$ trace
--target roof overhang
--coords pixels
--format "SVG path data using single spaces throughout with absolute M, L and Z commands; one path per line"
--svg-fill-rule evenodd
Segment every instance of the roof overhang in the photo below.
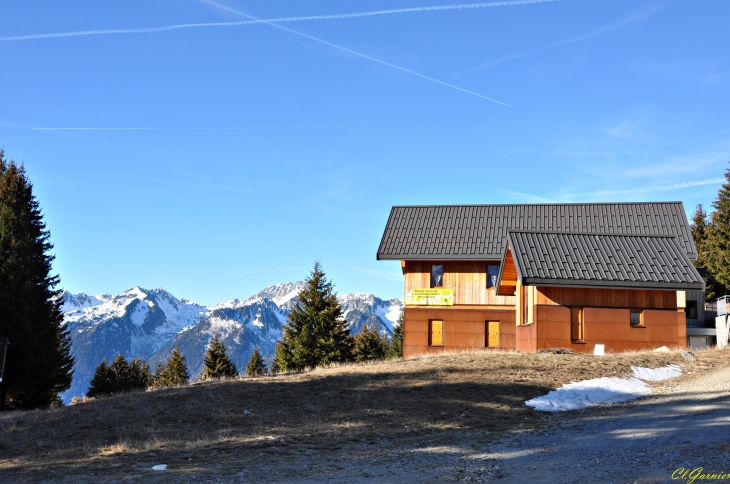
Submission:
M 581 280 L 555 279 L 531 278 L 524 278 L 521 284 L 529 286 L 581 287 L 581 288 L 616 289 L 621 289 L 664 290 L 704 290 L 704 284 L 698 283 L 671 283 L 648 281 L 614 281 L 592 280 L 585 281 Z

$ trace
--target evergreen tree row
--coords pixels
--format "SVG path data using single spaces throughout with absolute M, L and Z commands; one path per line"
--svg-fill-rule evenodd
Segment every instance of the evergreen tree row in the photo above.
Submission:
M 112 395 L 137 389 L 145 389 L 152 385 L 153 381 L 148 362 L 143 362 L 139 356 L 130 362 L 127 361 L 121 353 L 112 362 L 107 365 L 105 359 L 98 365 L 92 378 L 87 394 L 87 396 L 92 397 Z
M 362 362 L 403 357 L 403 313 L 402 310 L 390 341 L 373 327 L 364 326 L 359 334 L 352 337 L 342 316 L 342 309 L 333 290 L 333 284 L 328 281 L 318 261 L 306 281 L 306 288 L 299 294 L 298 302 L 289 315 L 288 324 L 284 327 L 281 340 L 277 342 L 275 353 L 268 370 L 259 350 L 255 349 L 245 369 L 246 377 L 256 377 L 290 371 L 299 371 L 333 363 Z M 139 388 L 160 388 L 184 385 L 190 380 L 186 361 L 179 348 L 175 348 L 166 363 L 159 362 L 151 375 L 148 364 L 137 358 L 129 364 L 121 354 L 109 366 L 103 360 L 97 368 L 88 391 L 87 396 L 110 395 Z M 238 377 L 238 369 L 227 354 L 225 345 L 216 334 L 212 339 L 203 359 L 204 368 L 200 379 L 206 380 Z
M 698 254 L 698 258 L 694 263 L 697 268 L 706 269 L 705 281 L 706 285 L 706 300 L 711 301 L 727 294 L 730 287 L 730 169 L 727 169 L 724 176 L 725 180 L 718 192 L 717 199 L 711 204 L 715 210 L 709 216 L 700 203 L 697 207 L 692 217 L 691 229 L 693 238 Z

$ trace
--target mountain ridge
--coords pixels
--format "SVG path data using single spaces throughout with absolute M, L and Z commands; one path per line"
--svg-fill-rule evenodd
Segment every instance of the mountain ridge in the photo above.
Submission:
M 227 347 L 229 354 L 241 372 L 256 347 L 268 362 L 272 358 L 276 342 L 281 336 L 282 328 L 305 282 L 281 283 L 266 287 L 248 298 L 227 300 L 212 306 L 203 306 L 188 300 L 177 298 L 163 288 L 149 290 L 136 286 L 114 296 L 107 294 L 88 295 L 83 293 L 75 294 L 65 291 L 61 295 L 64 324 L 69 328 L 72 342 L 72 354 L 76 360 L 72 387 L 61 396 L 66 403 L 74 396 L 85 394 L 96 366 L 104 359 L 108 362 L 121 353 L 128 359 L 140 356 L 153 366 L 159 361 L 165 361 L 174 347 L 179 347 L 186 358 L 192 379 L 202 372 L 202 358 L 211 338 L 217 333 Z M 391 334 L 403 303 L 398 299 L 384 300 L 366 292 L 337 295 L 352 334 L 357 333 L 366 325 L 385 335 Z

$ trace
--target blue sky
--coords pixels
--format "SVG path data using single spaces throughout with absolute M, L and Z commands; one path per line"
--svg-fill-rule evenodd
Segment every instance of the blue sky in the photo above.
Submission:
M 25 163 L 49 226 L 63 287 L 73 292 L 118 293 L 133 286 L 164 287 L 177 296 L 205 304 L 249 296 L 268 284 L 303 279 L 317 257 L 339 292 L 371 292 L 381 297 L 402 297 L 402 278 L 397 262 L 376 262 L 375 254 L 391 205 L 682 200 L 689 216 L 697 203 L 711 204 L 730 159 L 730 58 L 727 35 L 730 2 L 719 0 L 654 2 L 581 0 L 497 2 L 462 9 L 425 7 L 457 5 L 438 0 L 358 1 L 131 0 L 126 2 L 34 1 L 0 4 L 0 143 L 8 157 Z M 341 18 L 308 18 L 395 9 L 411 10 Z M 185 24 L 216 24 L 150 32 L 142 30 Z M 251 19 L 291 19 L 274 23 L 240 24 Z

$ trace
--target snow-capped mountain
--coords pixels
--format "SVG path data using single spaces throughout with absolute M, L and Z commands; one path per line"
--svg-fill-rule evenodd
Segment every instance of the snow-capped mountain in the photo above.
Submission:
M 242 371 L 256 347 L 268 361 L 273 355 L 274 348 L 291 309 L 297 302 L 297 296 L 304 286 L 303 282 L 271 285 L 245 300 L 234 299 L 207 307 L 175 297 L 163 289 L 148 290 L 136 287 L 113 297 L 107 294 L 95 295 L 62 293 L 62 307 L 72 340 L 72 352 L 76 360 L 72 388 L 63 395 L 66 402 L 74 395 L 84 394 L 95 368 L 103 358 L 109 361 L 121 352 L 128 360 L 139 355 L 153 366 L 159 361 L 165 361 L 175 347 L 179 347 L 187 360 L 191 376 L 196 377 L 202 370 L 202 358 L 213 336 L 217 333 L 228 348 L 228 353 Z M 370 294 L 349 294 L 338 297 L 352 333 L 360 332 L 365 324 L 384 334 L 391 334 L 402 305 L 401 300 L 384 301 Z
M 210 312 L 209 308 L 176 298 L 163 289 L 147 290 L 135 287 L 117 296 L 101 295 L 95 296 L 63 294 L 64 320 L 70 331 L 72 340 L 72 353 L 75 359 L 73 385 L 64 398 L 84 393 L 95 368 L 102 359 L 112 360 L 119 352 L 128 357 L 140 356 L 145 359 L 149 358 L 186 327 L 200 323 Z

